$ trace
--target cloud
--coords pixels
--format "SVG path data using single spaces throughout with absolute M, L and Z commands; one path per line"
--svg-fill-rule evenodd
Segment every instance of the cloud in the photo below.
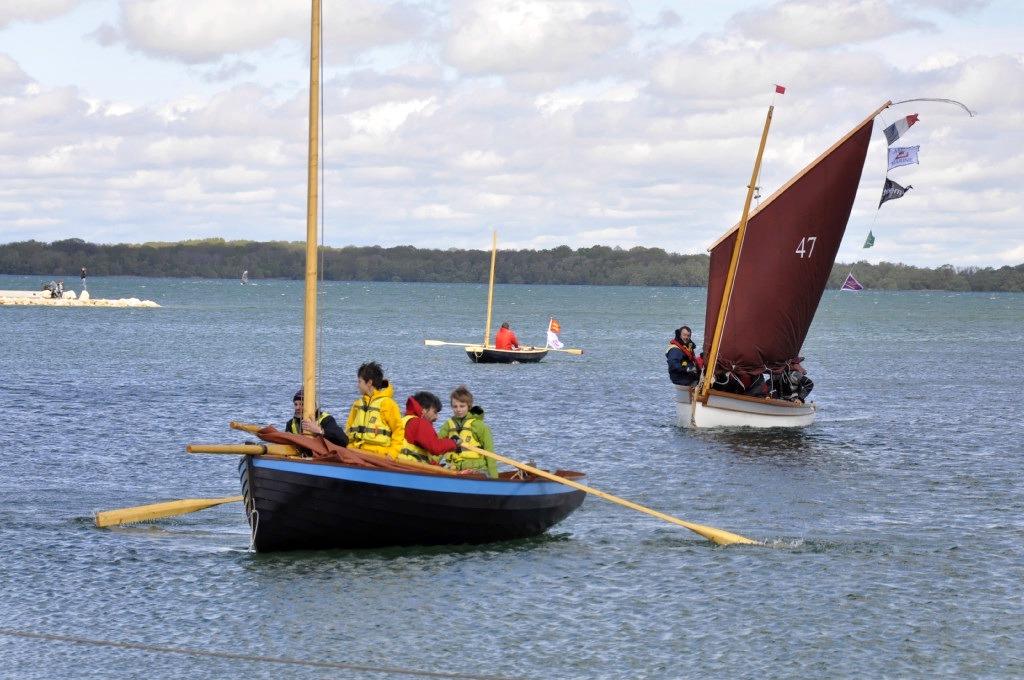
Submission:
M 734 24 L 740 32 L 751 40 L 801 49 L 827 48 L 872 41 L 904 32 L 934 30 L 932 23 L 917 19 L 900 10 L 903 5 L 896 5 L 885 0 L 793 0 L 779 3 L 765 10 L 761 8 L 741 12 L 734 18 Z
M 876 210 L 884 175 L 884 140 L 875 132 L 849 232 L 853 260 L 869 227 L 879 239 L 870 257 L 925 265 L 1002 263 L 1020 248 L 1019 168 L 1024 162 L 1024 63 L 1013 18 L 976 4 L 968 22 L 957 19 L 952 6 L 859 1 L 822 7 L 842 15 L 840 22 L 808 3 L 782 2 L 760 7 L 761 23 L 718 6 L 695 6 L 675 12 L 623 0 L 513 0 L 399 3 L 360 1 L 325 7 L 325 40 L 332 46 L 324 68 L 322 158 L 327 244 L 488 247 L 490 230 L 501 227 L 503 247 L 641 246 L 700 253 L 738 219 L 769 103 L 776 104 L 759 182 L 766 197 L 887 99 L 957 99 L 979 113 L 972 119 L 960 108 L 931 100 L 907 104 L 882 112 L 878 127 L 913 112 L 922 116 L 905 141 L 921 145 L 921 163 L 893 174 L 915 191 Z M 0 33 L 0 156 L 0 218 L 4 240 L 74 236 L 99 242 L 197 238 L 302 239 L 305 216 L 308 7 L 299 12 L 290 0 L 230 0 L 213 4 L 180 0 L 94 1 L 50 22 L 17 21 Z M 43 36 L 59 48 L 56 69 L 50 51 L 35 51 Z M 786 95 L 773 95 L 775 82 L 787 86 Z
M 257 52 L 270 49 L 287 40 L 297 45 L 309 43 L 309 16 L 307 7 L 298 12 L 295 3 L 278 0 L 219 0 L 215 2 L 196 2 L 192 0 L 137 0 L 122 4 L 119 27 L 104 25 L 96 34 L 102 45 L 120 41 L 131 49 L 153 57 L 193 64 L 214 63 L 229 54 Z M 347 59 L 354 53 L 415 38 L 424 21 L 420 12 L 411 6 L 370 0 L 348 0 L 339 12 L 324 8 L 323 25 L 325 61 Z
M 562 0 L 558 2 L 543 0 L 458 0 L 455 4 L 451 29 L 443 39 L 443 55 L 446 61 L 464 74 L 472 76 L 503 75 L 525 88 L 534 89 L 565 81 L 567 72 L 578 71 L 624 44 L 631 34 L 626 17 L 615 3 L 598 0 Z
M 43 22 L 55 18 L 93 0 L 7 0 L 0 4 L 0 30 L 13 23 L 21 21 L 26 22 Z

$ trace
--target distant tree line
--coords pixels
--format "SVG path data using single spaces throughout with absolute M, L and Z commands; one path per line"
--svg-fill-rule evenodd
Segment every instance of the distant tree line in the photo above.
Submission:
M 91 276 L 132 276 L 186 278 L 239 278 L 246 269 L 251 279 L 302 279 L 305 269 L 305 244 L 300 242 L 259 242 L 213 239 L 168 243 L 97 245 L 76 238 L 49 243 L 27 241 L 0 245 L 0 274 L 75 278 L 83 265 Z M 546 250 L 501 251 L 494 270 L 497 283 L 703 287 L 707 285 L 709 258 L 706 254 L 684 255 L 669 253 L 659 248 L 623 248 L 602 246 L 574 249 L 561 246 Z M 490 251 L 455 249 L 420 249 L 410 246 L 384 247 L 322 248 L 320 269 L 324 279 L 402 282 L 486 282 L 489 276 Z M 850 271 L 868 289 L 1024 292 L 1024 264 L 997 268 L 956 268 L 948 264 L 934 269 L 899 264 L 859 262 L 855 264 L 835 264 L 828 286 L 838 289 Z

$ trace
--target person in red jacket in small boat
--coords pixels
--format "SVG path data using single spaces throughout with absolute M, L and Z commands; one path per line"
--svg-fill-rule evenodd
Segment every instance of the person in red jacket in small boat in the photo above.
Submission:
M 519 350 L 520 346 L 516 335 L 510 330 L 508 322 L 503 322 L 496 335 L 495 344 L 496 349 L 501 350 Z

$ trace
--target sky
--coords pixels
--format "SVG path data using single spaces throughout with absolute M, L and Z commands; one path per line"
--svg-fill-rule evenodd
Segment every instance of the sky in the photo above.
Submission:
M 897 262 L 916 266 L 995 267 L 1024 263 L 1024 218 L 1020 200 L 1024 168 L 1024 4 L 1016 0 L 800 0 L 700 3 L 654 0 L 324 0 L 322 236 L 325 245 L 489 249 L 495 229 L 502 249 L 653 246 L 681 254 L 702 253 L 740 219 L 768 107 L 775 107 L 758 185 L 764 199 L 887 101 L 926 100 L 893 105 L 879 115 L 839 261 Z M 78 238 L 95 243 L 172 242 L 193 239 L 296 241 L 305 240 L 309 8 L 304 0 L 6 0 L 0 4 L 0 243 Z M 920 120 L 893 146 L 919 146 L 919 163 L 888 170 L 883 127 L 914 113 Z M 877 206 L 887 177 L 911 189 L 902 198 Z M 875 246 L 862 248 L 869 231 Z

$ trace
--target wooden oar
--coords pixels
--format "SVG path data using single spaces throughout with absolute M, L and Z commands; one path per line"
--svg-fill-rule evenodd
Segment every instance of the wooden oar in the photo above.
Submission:
M 105 527 L 127 523 L 140 522 L 148 520 L 185 514 L 213 507 L 221 504 L 243 500 L 242 496 L 206 499 L 186 499 L 146 505 L 113 510 L 96 512 L 96 526 Z
M 463 443 L 462 448 L 486 456 L 513 466 L 539 477 L 564 484 L 619 504 L 648 514 L 684 527 L 718 544 L 724 545 L 737 544 L 758 544 L 757 542 L 736 534 L 710 527 L 684 521 L 626 500 L 561 477 L 495 453 L 470 445 Z
M 437 340 L 424 340 L 424 345 L 429 346 L 456 346 L 461 347 L 476 346 L 480 346 L 480 343 L 475 342 L 461 343 L 446 342 Z
M 265 444 L 195 444 L 186 446 L 186 451 L 190 453 L 247 455 L 259 455 L 268 454 L 280 456 L 298 456 L 302 454 L 299 448 L 286 444 L 263 443 Z
M 583 355 L 583 349 L 558 349 L 547 347 L 546 350 L 553 352 L 563 352 L 578 355 Z

